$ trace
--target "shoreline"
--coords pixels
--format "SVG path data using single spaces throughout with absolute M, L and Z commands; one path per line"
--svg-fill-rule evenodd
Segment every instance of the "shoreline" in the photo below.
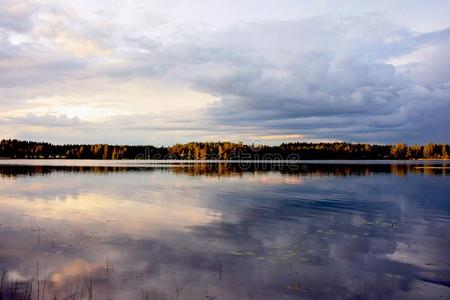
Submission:
M 291 160 L 287 159 L 283 159 L 279 160 L 275 159 L 270 160 L 250 159 L 235 159 L 231 160 L 207 159 L 206 160 L 200 159 L 141 159 L 117 159 L 83 158 L 22 158 L 0 157 L 0 161 L 10 160 L 37 161 L 41 160 L 52 161 L 120 161 L 146 162 L 150 161 L 171 162 L 275 162 L 287 162 L 322 161 L 450 161 L 450 158 L 429 158 L 407 159 L 385 158 L 379 159 L 367 158 L 369 159 L 355 158 L 348 159 L 344 158 L 329 158 L 325 159 L 321 158 L 313 159 L 295 159 Z
M 339 160 L 335 159 L 323 160 L 297 160 L 293 161 L 285 160 L 227 160 L 229 161 L 221 160 L 124 160 L 80 159 L 4 159 L 0 161 L 0 167 L 14 167 L 18 166 L 33 167 L 125 167 L 136 168 L 182 166 L 206 165 L 217 166 L 240 166 L 243 168 L 247 168 L 251 166 L 276 167 L 276 166 L 287 167 L 302 167 L 308 165 L 360 165 L 377 166 L 388 165 L 429 166 L 450 165 L 450 160 L 441 159 L 435 160 Z

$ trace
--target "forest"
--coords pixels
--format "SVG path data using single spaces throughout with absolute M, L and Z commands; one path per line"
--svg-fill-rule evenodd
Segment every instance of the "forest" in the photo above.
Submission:
M 261 160 L 302 159 L 449 159 L 450 146 L 446 144 L 406 145 L 407 144 L 381 145 L 339 142 L 333 143 L 310 143 L 302 142 L 284 143 L 276 146 L 262 145 L 247 145 L 242 143 L 220 142 L 192 142 L 184 144 L 177 144 L 166 147 L 157 147 L 149 145 L 119 145 L 97 144 L 72 144 L 58 145 L 42 142 L 22 141 L 14 139 L 3 139 L 0 143 L 0 158 L 33 159 L 159 159 L 196 160 Z

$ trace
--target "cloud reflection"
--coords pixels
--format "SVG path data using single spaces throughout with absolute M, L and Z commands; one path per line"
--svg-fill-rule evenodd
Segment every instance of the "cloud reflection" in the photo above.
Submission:
M 1 227 L 0 267 L 21 282 L 35 277 L 37 263 L 41 280 L 47 278 L 47 296 L 67 297 L 76 290 L 80 298 L 82 289 L 87 298 L 87 284 L 92 280 L 95 298 L 137 299 L 149 294 L 149 299 L 185 299 L 294 299 L 300 298 L 327 299 L 407 299 L 421 298 L 425 292 L 428 299 L 438 299 L 449 294 L 447 274 L 450 270 L 446 253 L 449 242 L 450 209 L 446 196 L 450 194 L 449 177 L 437 172 L 431 176 L 410 166 L 394 168 L 390 166 L 338 166 L 326 165 L 289 173 L 282 170 L 228 172 L 198 168 L 112 169 L 96 172 L 91 169 L 49 167 L 25 171 L 26 168 L 2 167 L 0 206 Z M 396 176 L 398 169 L 407 170 L 402 176 Z

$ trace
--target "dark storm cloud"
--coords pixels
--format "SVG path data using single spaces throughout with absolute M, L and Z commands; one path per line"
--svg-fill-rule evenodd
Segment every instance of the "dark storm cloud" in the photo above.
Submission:
M 421 34 L 413 32 L 400 26 L 385 22 L 377 16 L 369 15 L 365 17 L 337 18 L 327 16 L 296 21 L 253 23 L 235 27 L 230 30 L 209 33 L 196 40 L 188 39 L 169 47 L 150 43 L 145 38 L 139 42 L 135 40 L 135 47 L 149 50 L 141 61 L 155 67 L 155 60 L 166 67 L 163 74 L 190 82 L 194 88 L 218 97 L 220 101 L 210 106 L 206 113 L 218 125 L 233 126 L 242 130 L 247 129 L 288 133 L 301 133 L 311 137 L 365 141 L 386 142 L 405 140 L 409 142 L 448 141 L 448 129 L 446 118 L 450 105 L 450 66 L 446 54 L 450 47 L 450 28 Z
M 311 136 L 382 141 L 400 140 L 406 137 L 408 141 L 424 142 L 433 139 L 448 141 L 445 115 L 449 112 L 450 102 L 449 74 L 443 69 L 439 76 L 429 77 L 440 64 L 446 65 L 448 60 L 422 56 L 419 49 L 430 48 L 439 50 L 448 48 L 450 41 L 449 29 L 420 35 L 402 29 L 378 26 L 375 32 L 371 31 L 374 24 L 367 25 L 360 20 L 338 20 L 334 22 L 311 20 L 311 25 L 307 21 L 264 24 L 255 24 L 250 27 L 233 31 L 234 38 L 228 37 L 218 43 L 229 42 L 229 60 L 222 52 L 217 58 L 201 63 L 199 75 L 193 79 L 195 87 L 221 97 L 221 101 L 208 110 L 217 123 L 238 126 L 254 125 L 264 130 L 274 129 L 285 132 L 306 133 Z M 398 57 L 417 53 L 416 62 L 400 65 L 393 60 Z M 380 132 L 379 139 L 369 136 Z M 317 118 L 316 122 L 308 123 L 311 117 Z M 237 60 L 236 53 L 241 57 Z

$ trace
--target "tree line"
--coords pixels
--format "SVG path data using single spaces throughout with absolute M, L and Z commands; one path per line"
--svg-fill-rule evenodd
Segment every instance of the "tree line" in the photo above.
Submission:
M 241 143 L 221 142 L 194 142 L 164 147 L 157 147 L 149 145 L 119 145 L 97 144 L 72 144 L 58 145 L 42 142 L 22 141 L 14 139 L 3 139 L 0 143 L 0 157 L 5 158 L 48 159 L 178 159 L 205 160 L 247 160 L 308 159 L 449 159 L 450 146 L 446 144 L 408 145 L 404 144 L 386 145 L 378 145 L 340 142 L 332 143 L 307 143 L 303 142 L 285 143 L 276 146 L 262 145 L 249 145 Z

